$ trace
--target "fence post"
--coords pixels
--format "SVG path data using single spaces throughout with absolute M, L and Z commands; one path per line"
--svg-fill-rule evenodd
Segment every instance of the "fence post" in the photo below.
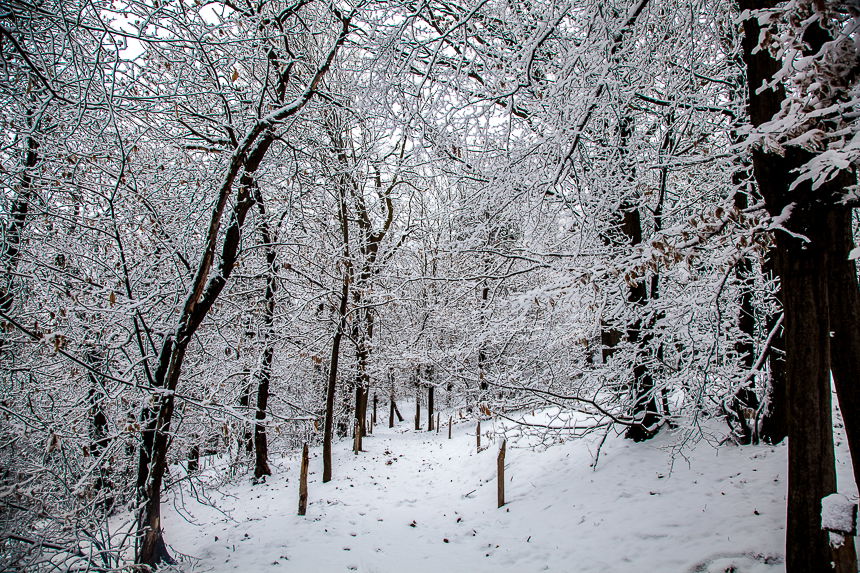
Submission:
M 361 429 L 360 424 L 358 418 L 354 422 L 354 454 L 358 454 L 361 448 Z
M 506 440 L 503 439 L 497 458 L 497 489 L 498 507 L 501 508 L 505 503 L 505 468 L 504 468 L 506 448 Z
M 300 476 L 298 515 L 303 516 L 306 514 L 308 491 L 308 486 L 307 482 L 309 461 L 308 443 L 304 443 L 302 453 Z

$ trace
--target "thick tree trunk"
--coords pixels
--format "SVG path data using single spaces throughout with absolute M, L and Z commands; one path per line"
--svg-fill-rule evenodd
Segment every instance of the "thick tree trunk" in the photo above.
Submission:
M 827 533 L 820 530 L 821 498 L 836 491 L 835 463 L 832 436 L 829 364 L 830 336 L 826 268 L 827 218 L 819 210 L 797 206 L 793 212 L 791 229 L 810 238 L 811 244 L 783 233 L 777 234 L 777 268 L 781 280 L 785 317 L 786 360 L 789 431 L 788 498 L 786 568 L 789 573 L 811 573 L 828 570 L 831 557 Z
M 815 573 L 830 570 L 831 556 L 827 533 L 821 530 L 821 499 L 836 490 L 830 395 L 830 310 L 828 292 L 828 257 L 834 193 L 827 185 L 814 191 L 807 181 L 789 192 L 795 170 L 810 159 L 809 153 L 789 147 L 782 156 L 756 149 L 752 152 L 755 177 L 769 213 L 783 219 L 781 223 L 789 232 L 776 231 L 775 235 L 774 266 L 780 280 L 784 315 L 789 450 L 786 549 L 786 569 L 788 573 Z M 770 80 L 780 67 L 767 50 L 756 50 L 761 29 L 756 17 L 744 20 L 743 58 L 747 68 L 750 121 L 756 127 L 770 120 L 780 107 L 785 94 L 781 89 L 757 91 L 763 82 Z M 759 3 L 748 0 L 741 0 L 741 9 L 757 9 Z
M 860 290 L 858 286 L 857 272 L 854 261 L 847 258 L 854 247 L 851 209 L 837 207 L 832 212 L 828 226 L 830 233 L 830 253 L 827 270 L 828 291 L 830 308 L 831 354 L 831 367 L 852 459 L 855 481 L 860 484 Z

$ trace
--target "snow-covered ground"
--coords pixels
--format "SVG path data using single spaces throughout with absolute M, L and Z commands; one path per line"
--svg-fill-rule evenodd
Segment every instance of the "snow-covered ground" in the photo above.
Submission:
M 311 449 L 308 515 L 297 517 L 299 459 L 295 456 L 274 461 L 274 474 L 265 484 L 251 485 L 247 480 L 222 488 L 214 498 L 219 510 L 198 503 L 186 493 L 181 511 L 165 506 L 165 535 L 174 550 L 192 557 L 181 565 L 183 571 L 302 572 L 451 573 L 462 572 L 710 572 L 782 572 L 786 477 L 786 450 L 784 446 L 715 447 L 706 439 L 677 451 L 680 434 L 666 431 L 645 444 L 634 444 L 611 434 L 603 446 L 596 470 L 591 467 L 601 434 L 540 449 L 522 447 L 527 439 L 509 441 L 506 460 L 507 506 L 496 508 L 496 458 L 499 441 L 483 442 L 490 447 L 477 454 L 473 423 L 454 424 L 453 439 L 447 440 L 447 427 L 441 433 L 415 432 L 404 423 L 392 430 L 380 427 L 364 441 L 365 452 L 354 456 L 349 439 L 335 444 L 334 480 L 323 485 L 321 449 Z M 840 476 L 851 475 L 844 444 L 840 444 Z M 853 482 L 842 484 L 840 490 L 857 500 Z M 484 431 L 494 427 L 485 421 Z

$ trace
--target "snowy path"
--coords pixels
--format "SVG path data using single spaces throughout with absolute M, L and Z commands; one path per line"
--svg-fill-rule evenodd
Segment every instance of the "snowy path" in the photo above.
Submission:
M 228 487 L 218 503 L 230 518 L 186 498 L 185 511 L 194 517 L 193 525 L 168 508 L 164 520 L 167 538 L 174 548 L 199 560 L 183 566 L 185 571 L 300 572 L 305 573 L 342 571 L 432 573 L 519 571 L 590 572 L 721 572 L 733 564 L 738 572 L 783 572 L 780 560 L 784 535 L 785 447 L 714 448 L 703 441 L 672 464 L 667 448 L 675 439 L 667 433 L 643 445 L 611 437 L 605 444 L 597 471 L 590 469 L 595 439 L 571 441 L 539 453 L 509 444 L 507 458 L 507 507 L 496 509 L 495 461 L 497 442 L 479 454 L 475 452 L 474 426 L 458 425 L 450 442 L 445 434 L 406 431 L 404 423 L 397 430 L 379 429 L 365 440 L 365 454 L 353 455 L 346 440 L 335 445 L 335 477 L 329 484 L 321 484 L 321 451 L 312 448 L 308 515 L 297 517 L 298 463 L 294 457 L 277 461 L 270 482 L 255 486 L 245 483 Z

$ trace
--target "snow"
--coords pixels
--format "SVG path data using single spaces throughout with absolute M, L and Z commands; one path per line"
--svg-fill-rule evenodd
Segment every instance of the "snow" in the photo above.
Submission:
M 529 440 L 509 434 L 506 461 L 506 506 L 496 509 L 495 466 L 500 439 L 482 437 L 486 450 L 476 452 L 473 422 L 455 424 L 452 441 L 447 439 L 447 425 L 438 433 L 408 431 L 405 423 L 392 430 L 380 427 L 363 441 L 366 452 L 354 456 L 350 439 L 335 443 L 333 482 L 321 484 L 321 449 L 312 447 L 307 516 L 297 517 L 299 455 L 274 461 L 274 475 L 265 484 L 235 483 L 210 494 L 219 510 L 196 502 L 187 489 L 173 499 L 179 508 L 165 506 L 166 539 L 176 553 L 184 554 L 182 571 L 208 572 L 336 572 L 340 571 L 433 573 L 517 571 L 604 572 L 648 571 L 765 573 L 783 571 L 786 468 L 786 446 L 714 446 L 720 435 L 677 449 L 685 434 L 665 430 L 651 441 L 637 445 L 611 434 L 603 445 L 596 470 L 591 467 L 602 433 L 548 447 L 523 447 Z M 840 443 L 840 472 L 845 474 L 844 443 Z M 484 431 L 501 428 L 489 420 L 482 422 Z M 724 431 L 716 421 L 711 431 Z
M 838 493 L 834 493 L 822 499 L 821 522 L 823 529 L 845 533 L 851 532 L 856 530 L 856 503 L 852 502 L 845 496 Z

